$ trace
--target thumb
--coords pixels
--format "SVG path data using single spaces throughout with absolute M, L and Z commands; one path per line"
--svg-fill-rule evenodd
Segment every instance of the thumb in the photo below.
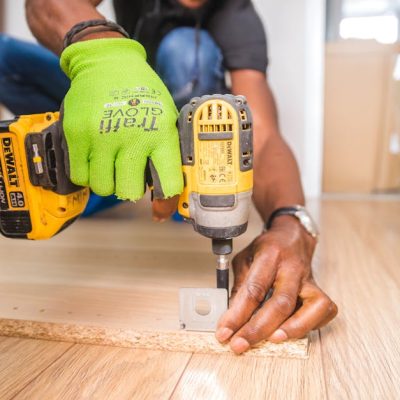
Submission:
M 173 214 L 177 209 L 179 198 L 178 194 L 176 196 L 166 199 L 154 199 L 152 203 L 153 220 L 157 222 L 163 222 Z

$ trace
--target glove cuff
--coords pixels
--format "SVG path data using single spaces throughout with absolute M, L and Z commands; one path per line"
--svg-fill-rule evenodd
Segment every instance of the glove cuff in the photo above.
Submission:
M 120 38 L 102 38 L 78 42 L 70 45 L 62 53 L 60 59 L 60 65 L 65 74 L 72 80 L 74 76 L 81 70 L 81 66 L 96 62 L 103 64 L 106 59 L 114 63 L 125 56 L 140 58 L 145 62 L 147 57 L 146 51 L 140 43 L 132 39 Z

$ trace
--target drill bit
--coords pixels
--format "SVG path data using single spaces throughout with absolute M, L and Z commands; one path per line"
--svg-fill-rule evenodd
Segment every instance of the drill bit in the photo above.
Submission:
M 212 249 L 214 254 L 217 255 L 217 267 L 216 272 L 217 284 L 217 288 L 226 289 L 229 298 L 229 256 L 232 252 L 232 238 L 224 239 L 218 239 L 212 238 Z
M 217 277 L 217 288 L 222 288 L 227 290 L 229 296 L 229 257 L 226 255 L 218 255 L 217 258 L 217 267 L 216 271 Z

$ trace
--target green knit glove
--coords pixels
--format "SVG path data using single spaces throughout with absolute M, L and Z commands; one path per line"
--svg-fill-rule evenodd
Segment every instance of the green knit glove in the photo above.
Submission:
M 172 98 L 162 81 L 146 62 L 146 51 L 137 41 L 122 39 L 101 39 L 78 42 L 66 48 L 61 56 L 61 68 L 71 80 L 71 87 L 64 100 L 62 115 L 64 134 L 68 150 L 70 180 L 77 185 L 88 186 L 99 195 L 105 196 L 115 193 L 119 199 L 139 200 L 143 195 L 145 190 L 145 173 L 147 161 L 149 159 L 155 189 L 154 193 L 156 198 L 167 198 L 181 193 L 183 185 L 178 133 L 176 127 L 177 111 Z

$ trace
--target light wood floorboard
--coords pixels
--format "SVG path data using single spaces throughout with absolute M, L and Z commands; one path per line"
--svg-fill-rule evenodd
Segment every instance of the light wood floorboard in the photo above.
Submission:
M 356 202 L 347 202 L 325 201 L 322 208 L 321 221 L 323 233 L 319 256 L 320 264 L 319 279 L 322 285 L 338 303 L 340 312 L 335 322 L 321 331 L 324 366 L 328 393 L 331 399 L 399 399 L 400 393 L 400 237 L 400 202 L 378 202 L 374 201 Z
M 95 399 L 120 400 L 124 399 L 137 400 L 145 400 L 149 399 L 160 400 L 169 399 L 174 388 L 187 363 L 191 356 L 186 353 L 166 353 L 159 351 L 153 351 L 126 349 L 97 346 L 74 345 L 73 349 L 60 358 L 16 396 L 15 400 L 57 399 L 68 400 L 91 400 Z
M 0 400 L 6 400 L 11 399 L 55 361 L 68 351 L 73 345 L 65 343 L 13 338 L 0 338 Z
M 287 400 L 323 400 L 327 398 L 322 363 L 319 333 L 313 332 L 311 339 L 310 359 L 306 360 L 293 360 L 277 358 L 265 358 L 206 355 L 194 355 L 190 361 L 171 399 L 178 400 L 192 399 L 225 400 L 237 399 L 244 400 L 262 399 Z

